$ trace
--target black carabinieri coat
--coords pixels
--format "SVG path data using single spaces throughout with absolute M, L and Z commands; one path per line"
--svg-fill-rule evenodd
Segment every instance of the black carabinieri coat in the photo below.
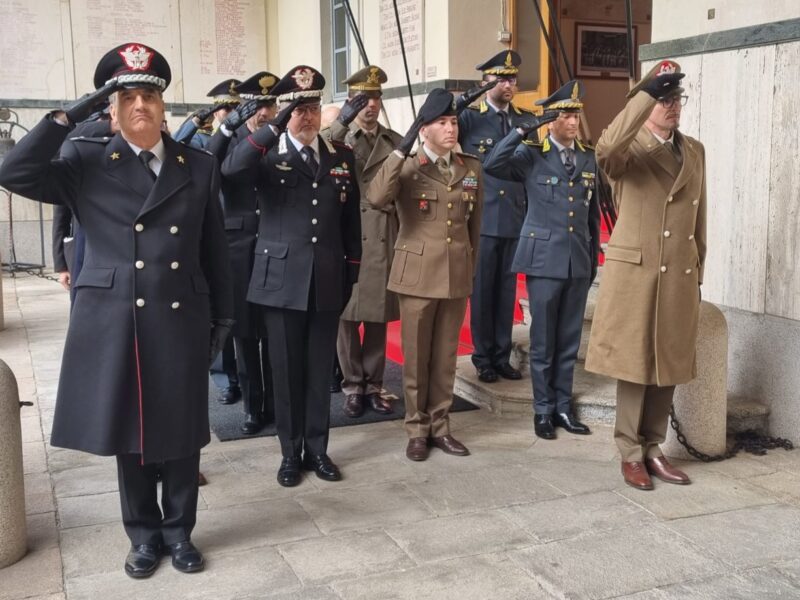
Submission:
M 209 442 L 208 409 L 208 352 L 211 319 L 232 319 L 233 313 L 226 241 L 219 202 L 219 171 L 215 157 L 176 142 L 162 134 L 166 155 L 157 181 L 152 184 L 133 150 L 120 134 L 102 138 L 75 138 L 62 145 L 70 130 L 46 117 L 8 154 L 0 170 L 0 185 L 34 200 L 69 206 L 86 233 L 85 266 L 74 284 L 77 289 L 65 346 L 51 444 L 101 455 L 140 453 L 144 464 L 189 456 Z

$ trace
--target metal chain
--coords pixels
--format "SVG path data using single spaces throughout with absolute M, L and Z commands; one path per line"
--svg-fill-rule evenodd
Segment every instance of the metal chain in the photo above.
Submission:
M 716 455 L 711 455 L 701 452 L 689 443 L 681 429 L 680 423 L 677 419 L 674 405 L 670 408 L 671 426 L 675 431 L 679 442 L 691 456 L 703 462 L 715 462 L 729 459 L 735 456 L 742 450 L 749 453 L 760 456 L 765 455 L 769 449 L 782 448 L 788 451 L 794 449 L 794 445 L 790 440 L 778 437 L 772 437 L 761 434 L 751 429 L 734 434 L 734 444 L 722 454 Z
M 10 273 L 12 277 L 16 277 L 18 273 L 23 273 L 51 281 L 59 283 L 58 278 L 44 273 L 42 269 L 35 270 L 22 267 L 19 263 L 2 263 L 2 269 L 7 272 Z

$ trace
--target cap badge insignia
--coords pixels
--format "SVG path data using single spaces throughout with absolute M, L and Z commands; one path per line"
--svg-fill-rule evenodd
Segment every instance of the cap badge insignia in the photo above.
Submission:
M 265 76 L 259 79 L 258 83 L 261 89 L 262 95 L 267 95 L 270 89 L 275 83 L 275 78 L 272 76 Z
M 674 62 L 668 61 L 663 61 L 661 64 L 659 69 L 656 75 L 669 74 L 676 72 L 676 66 Z
M 117 160 L 120 158 L 120 154 L 118 152 L 114 152 L 110 155 L 110 159 L 113 160 Z
M 578 82 L 576 82 L 573 87 L 571 95 L 571 99 L 573 100 L 577 100 L 578 98 L 579 90 L 579 86 Z
M 295 80 L 298 87 L 305 90 L 311 87 L 313 83 L 314 75 L 310 69 L 306 68 L 298 69 L 292 77 Z
M 505 61 L 505 67 L 514 67 L 511 52 L 508 52 Z
M 234 80 L 229 81 L 229 86 L 228 90 L 230 95 L 235 95 L 236 93 L 236 89 L 235 91 L 236 84 Z
M 145 47 L 141 45 L 131 45 L 118 52 L 125 63 L 131 70 L 148 70 L 154 54 Z
M 182 155 L 178 155 L 177 157 L 177 161 L 181 164 L 184 164 L 185 162 L 185 160 L 183 156 Z
M 378 67 L 372 67 L 366 81 L 367 84 L 376 85 L 380 84 L 378 73 Z

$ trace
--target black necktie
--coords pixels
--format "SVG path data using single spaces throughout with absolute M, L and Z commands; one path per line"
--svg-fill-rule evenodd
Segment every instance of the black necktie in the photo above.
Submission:
M 501 131 L 504 138 L 509 132 L 509 127 L 506 113 L 498 110 L 497 114 L 499 115 L 501 122 Z
M 304 146 L 302 149 L 303 154 L 306 156 L 306 162 L 309 167 L 316 176 L 318 168 L 318 164 L 315 158 L 313 149 L 309 146 Z
M 575 169 L 574 156 L 574 149 L 570 148 L 564 148 L 564 155 L 565 159 L 564 162 L 564 166 L 567 172 L 567 173 L 571 178 L 574 173 Z
M 152 181 L 155 182 L 157 176 L 156 175 L 149 165 L 150 161 L 156 157 L 151 151 L 143 150 L 139 153 L 138 157 Z

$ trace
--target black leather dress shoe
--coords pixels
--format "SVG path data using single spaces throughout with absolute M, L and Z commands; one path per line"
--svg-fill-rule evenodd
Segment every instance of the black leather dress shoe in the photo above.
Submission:
M 222 404 L 233 404 L 237 402 L 241 397 L 241 391 L 240 386 L 237 385 L 233 386 L 229 386 L 223 389 L 217 401 Z
M 241 426 L 241 432 L 247 435 L 252 435 L 259 432 L 263 428 L 264 424 L 262 416 L 259 414 L 247 414 L 245 420 Z
M 488 383 L 492 383 L 497 381 L 498 377 L 497 372 L 491 367 L 476 367 L 478 375 L 478 379 L 483 382 Z
M 165 550 L 172 556 L 172 565 L 177 570 L 186 573 L 190 573 L 202 571 L 204 567 L 204 557 L 190 541 L 185 541 L 165 546 Z
M 338 468 L 326 454 L 314 456 L 306 454 L 304 460 L 303 465 L 306 470 L 315 472 L 318 478 L 328 481 L 338 481 L 342 479 L 341 474 Z
M 355 393 L 346 395 L 345 401 L 343 405 L 343 411 L 345 415 L 351 418 L 360 418 L 364 413 L 365 408 L 364 405 L 364 397 L 360 394 Z
M 302 462 L 300 456 L 293 456 L 291 457 L 283 457 L 282 461 L 277 474 L 277 480 L 279 484 L 285 487 L 292 487 L 299 484 L 302 476 L 301 471 Z
M 151 576 L 155 571 L 161 559 L 161 549 L 158 545 L 145 544 L 141 545 L 132 546 L 126 558 L 124 568 L 126 574 L 133 578 L 145 578 Z
M 544 439 L 555 439 L 556 437 L 552 415 L 536 414 L 534 417 L 534 429 L 537 436 Z
M 520 371 L 512 367 L 509 363 L 507 363 L 494 367 L 498 375 L 506 379 L 513 380 L 518 380 L 522 379 L 522 375 Z
M 391 402 L 381 397 L 380 393 L 370 393 L 365 397 L 365 401 L 369 402 L 372 409 L 377 413 L 386 415 L 393 413 L 393 410 Z
M 570 433 L 582 435 L 589 435 L 591 432 L 588 426 L 580 422 L 570 413 L 558 413 L 553 416 L 553 424 L 558 427 L 561 427 Z

